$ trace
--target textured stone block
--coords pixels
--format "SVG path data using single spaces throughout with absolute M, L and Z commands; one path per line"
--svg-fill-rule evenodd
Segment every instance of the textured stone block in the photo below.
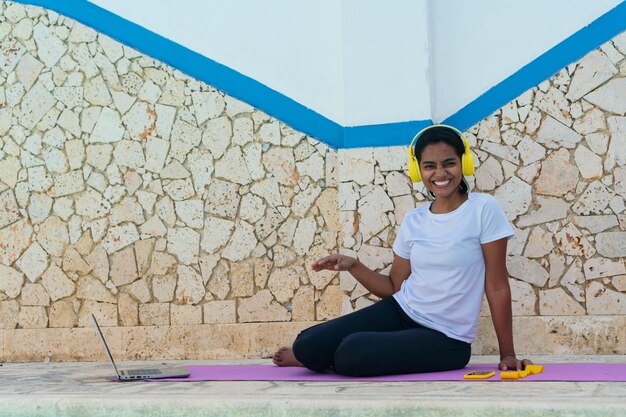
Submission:
M 581 60 L 573 77 L 568 92 L 566 96 L 569 100 L 574 101 L 591 91 L 609 79 L 618 72 L 606 55 L 601 52 L 596 50 L 588 54 Z
M 248 297 L 253 295 L 254 291 L 254 265 L 252 261 L 243 261 L 239 262 L 233 263 L 229 274 L 231 283 L 231 297 Z
M 568 316 L 585 315 L 585 309 L 561 288 L 556 288 L 544 291 L 539 291 L 539 313 L 543 316 Z
M 66 222 L 55 216 L 49 216 L 40 226 L 39 231 L 37 234 L 37 241 L 49 255 L 60 257 L 62 257 L 69 242 L 69 234 Z
M 170 303 L 151 303 L 149 304 L 143 304 L 139 305 L 139 323 L 144 326 L 149 326 L 170 325 Z
M 0 207 L 4 208 L 0 212 L 0 229 L 13 223 L 18 220 L 22 217 L 19 211 L 19 208 L 13 191 L 9 189 L 1 193 L 0 194 Z
M 511 289 L 512 309 L 514 316 L 532 316 L 537 314 L 535 308 L 537 297 L 532 287 L 529 283 L 513 279 L 509 279 Z
M 132 282 L 139 278 L 137 271 L 137 268 L 135 255 L 132 245 L 111 255 L 110 259 L 111 263 L 110 268 L 110 278 L 116 286 L 121 286 Z
M 197 257 L 199 253 L 200 241 L 200 235 L 195 230 L 185 227 L 179 227 L 170 229 L 167 236 L 167 251 L 176 256 L 180 264 L 188 265 L 197 261 Z
M 56 100 L 50 92 L 38 81 L 26 94 L 23 99 L 19 116 L 19 120 L 22 125 L 28 129 L 32 129 L 56 103 Z
M 15 298 L 21 293 L 24 283 L 24 275 L 20 272 L 10 267 L 0 264 L 0 273 L 2 277 L 0 280 L 0 290 L 10 298 Z
M 556 243 L 564 254 L 576 256 L 584 256 L 587 260 L 594 255 L 596 251 L 592 244 L 582 234 L 576 227 L 571 224 L 569 224 L 555 234 Z
M 261 322 L 284 321 L 288 321 L 291 316 L 287 309 L 276 301 L 269 290 L 263 290 L 258 292 L 253 296 L 249 298 L 244 298 L 240 300 L 237 312 L 240 322 Z
M 596 235 L 596 250 L 602 255 L 609 258 L 613 258 L 626 257 L 626 232 L 604 232 Z
M 584 273 L 587 280 L 625 274 L 626 272 L 626 264 L 621 260 L 616 261 L 605 258 L 592 258 L 584 262 Z
M 6 265 L 10 265 L 14 263 L 31 244 L 33 239 L 33 226 L 27 219 L 23 219 L 1 229 L 0 230 L 0 262 Z
M 222 253 L 223 257 L 232 261 L 239 261 L 251 255 L 258 243 L 257 239 L 254 233 L 254 228 L 243 220 L 237 226 L 229 242 Z
M 322 294 L 316 306 L 316 316 L 317 320 L 326 320 L 338 317 L 341 313 L 341 300 L 342 292 L 339 285 L 329 285 Z
M 507 258 L 507 265 L 508 271 L 511 276 L 520 280 L 525 281 L 538 287 L 542 287 L 549 278 L 549 274 L 537 261 L 517 256 L 512 256 Z
M 21 296 L 21 306 L 50 306 L 50 298 L 42 284 L 38 284 L 26 283 L 22 289 Z
M 532 198 L 531 187 L 520 179 L 513 177 L 506 182 L 496 190 L 494 196 L 503 209 L 507 217 L 510 221 L 514 220 L 518 215 L 526 213 L 530 205 Z
M 46 328 L 48 324 L 48 317 L 45 308 L 41 306 L 22 306 L 17 316 L 17 323 L 21 328 L 26 329 L 42 328 Z
M 62 267 L 64 271 L 72 276 L 79 275 L 85 275 L 89 273 L 92 269 L 86 261 L 82 257 L 78 251 L 74 247 L 69 247 L 66 251 L 63 258 L 63 262 Z
M 541 173 L 534 186 L 537 193 L 546 195 L 557 196 L 563 196 L 576 187 L 578 180 L 578 169 L 569 163 L 570 155 L 567 149 L 560 149 L 553 152 L 543 161 Z
M 292 320 L 305 322 L 307 321 L 315 321 L 315 289 L 311 286 L 301 286 L 296 292 L 292 301 Z
M 183 305 L 171 304 L 170 311 L 170 321 L 172 325 L 185 325 L 202 324 L 203 320 L 203 315 L 202 306 L 187 305 Z
M 163 276 L 154 276 L 152 281 L 153 295 L 161 302 L 167 302 L 173 299 L 177 278 L 173 275 L 165 275 Z M 152 273 L 165 273 L 169 267 L 173 266 L 175 262 L 164 264 L 167 265 L 164 269 L 158 268 L 158 270 L 163 272 L 156 272 L 157 268 L 155 265 L 155 258 L 153 255 Z M 167 254 L 159 252 L 155 252 L 155 254 L 160 253 L 165 256 Z
M 592 281 L 586 288 L 586 297 L 587 313 L 591 315 L 603 315 L 607 314 L 611 315 L 626 315 L 626 295 L 610 289 L 598 282 Z
M 86 277 L 79 278 L 77 282 L 76 297 L 80 299 L 96 301 L 115 304 L 118 300 L 116 298 L 102 282 L 96 278 L 91 276 L 84 276 Z
M 135 225 L 130 223 L 109 228 L 107 233 L 103 240 L 102 244 L 109 255 L 120 250 L 130 245 L 139 239 L 139 234 Z
M 203 278 L 194 268 L 184 265 L 179 265 L 177 269 L 178 278 L 175 298 L 175 302 L 181 304 L 197 304 L 204 299 L 205 293 Z
M 211 301 L 203 305 L 204 323 L 234 323 L 237 321 L 236 312 L 236 304 L 235 300 L 224 300 L 222 301 Z
M 49 327 L 54 328 L 70 328 L 75 327 L 78 323 L 78 316 L 74 307 L 74 303 L 70 300 L 63 300 L 52 303 L 50 307 L 49 314 Z
M 16 300 L 10 300 L 6 301 L 0 301 L 0 329 L 12 329 L 16 327 L 17 323 L 17 319 L 20 307 L 20 306 Z
M 82 300 L 79 312 L 78 326 L 83 327 L 92 327 L 92 322 L 90 316 L 93 314 L 96 318 L 100 326 L 118 326 L 118 310 L 116 304 L 99 302 L 90 300 Z
M 118 313 L 121 326 L 136 326 L 139 324 L 138 307 L 138 302 L 129 295 L 125 293 L 121 293 L 117 300 L 118 308 Z
M 305 274 L 304 268 L 298 265 L 286 268 L 276 268 L 270 275 L 267 285 L 278 302 L 283 303 L 288 302 L 293 296 L 295 291 L 300 285 L 300 280 Z
M 613 192 L 607 187 L 599 181 L 593 181 L 587 188 L 572 207 L 572 209 L 576 214 L 581 215 L 605 214 L 604 211 L 613 195 Z
M 153 298 L 151 293 L 149 280 L 146 278 L 141 278 L 126 286 L 122 289 L 129 294 L 140 303 L 143 304 L 153 301 Z

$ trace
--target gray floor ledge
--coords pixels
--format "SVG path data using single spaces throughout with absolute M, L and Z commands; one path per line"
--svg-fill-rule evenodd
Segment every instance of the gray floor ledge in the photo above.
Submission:
M 167 416 L 375 416 L 564 416 L 626 416 L 626 382 L 491 382 L 473 381 L 451 382 L 278 382 L 259 381 L 245 382 L 210 381 L 191 383 L 145 382 L 115 383 L 105 379 L 112 374 L 108 362 L 66 363 L 5 363 L 0 369 L 4 381 L 0 386 L 0 417 L 34 417 Z M 584 362 L 626 363 L 625 355 L 591 356 L 533 355 L 535 363 Z M 173 361 L 168 363 L 254 364 L 268 363 L 268 360 Z M 496 361 L 494 356 L 478 356 L 471 359 L 475 363 Z M 147 365 L 156 362 L 127 362 L 123 365 Z

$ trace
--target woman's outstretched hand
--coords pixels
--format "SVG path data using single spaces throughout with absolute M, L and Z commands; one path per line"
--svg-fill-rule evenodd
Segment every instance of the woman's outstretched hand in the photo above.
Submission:
M 527 359 L 519 360 L 514 356 L 506 356 L 502 357 L 499 363 L 499 368 L 501 371 L 514 370 L 524 370 L 527 365 L 533 364 L 532 360 Z
M 335 254 L 320 259 L 311 264 L 311 269 L 317 272 L 322 270 L 341 271 L 347 271 L 358 262 L 355 258 L 345 255 Z

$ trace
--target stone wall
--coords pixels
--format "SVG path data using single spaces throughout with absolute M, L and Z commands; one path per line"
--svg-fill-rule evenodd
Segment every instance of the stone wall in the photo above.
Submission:
M 427 200 L 419 186 L 414 189 L 404 171 L 406 151 L 401 147 L 334 150 L 251 107 L 76 22 L 44 9 L 2 2 L 0 23 L 0 220 L 0 360 L 92 359 L 101 357 L 101 349 L 87 318 L 93 312 L 105 330 L 116 358 L 186 358 L 267 356 L 279 344 L 286 344 L 304 327 L 371 304 L 376 300 L 347 274 L 311 273 L 307 265 L 315 258 L 339 250 L 354 255 L 376 270 L 387 271 L 392 258 L 390 247 L 404 212 Z M 479 167 L 472 182 L 476 190 L 495 194 L 518 233 L 510 243 L 509 260 L 518 349 L 527 352 L 626 352 L 626 271 L 625 267 L 626 125 L 626 37 L 621 36 L 526 93 L 468 131 Z M 496 347 L 485 308 L 476 353 L 492 353 Z
M 2 3 L 3 22 L 0 26 L 0 133 L 2 140 L 0 163 L 0 324 L 4 331 L 6 357 L 20 356 L 20 347 L 7 347 L 27 329 L 68 329 L 90 326 L 89 315 L 94 312 L 102 326 L 186 326 L 281 322 L 313 322 L 340 315 L 340 292 L 337 274 L 313 274 L 304 266 L 316 257 L 338 251 L 337 172 L 336 152 L 239 101 L 58 14 L 18 4 Z M 281 333 L 281 343 L 287 343 L 303 323 Z M 234 349 L 225 355 L 259 354 L 258 345 L 249 352 Z M 249 334 L 254 331 L 243 325 L 231 332 Z M 34 338 L 44 331 L 24 332 Z M 216 354 L 199 350 L 195 356 Z

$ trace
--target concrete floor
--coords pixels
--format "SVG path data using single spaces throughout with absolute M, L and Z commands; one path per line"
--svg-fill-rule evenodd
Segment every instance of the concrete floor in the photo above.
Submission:
M 266 382 L 235 382 L 213 381 L 191 383 L 143 382 L 115 383 L 105 379 L 113 373 L 107 362 L 85 363 L 5 363 L 0 369 L 0 417 L 77 416 L 282 416 L 475 416 L 626 416 L 626 382 L 485 382 L 481 381 L 445 382 Z M 574 362 L 597 362 L 626 363 L 626 356 L 535 356 L 531 358 L 537 363 Z M 167 363 L 176 364 L 208 363 L 215 364 L 267 364 L 269 360 L 242 360 L 238 361 L 173 361 Z M 472 363 L 494 362 L 498 358 L 491 356 L 472 357 Z M 159 364 L 163 362 L 128 362 L 123 365 L 142 366 Z

